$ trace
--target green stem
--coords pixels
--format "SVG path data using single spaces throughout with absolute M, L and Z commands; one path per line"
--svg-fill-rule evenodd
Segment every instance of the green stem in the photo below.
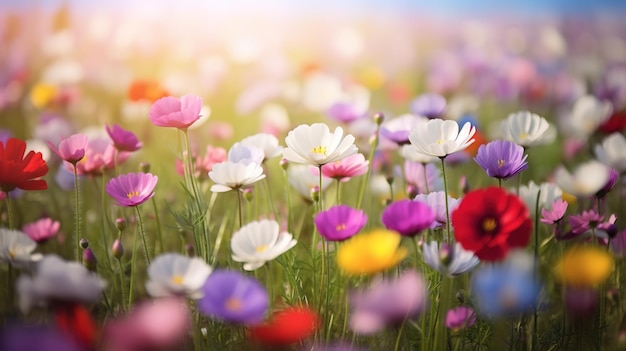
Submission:
M 124 302 L 126 301 L 125 286 L 124 272 L 123 267 L 122 260 L 123 259 L 119 258 L 117 259 L 119 271 L 120 286 L 121 298 L 122 302 L 120 305 L 123 311 L 124 309 Z
M 266 177 L 263 182 L 265 187 L 267 196 L 267 200 L 266 201 L 270 203 L 270 208 L 273 214 L 276 221 L 279 221 L 278 213 L 275 206 L 273 199 L 270 183 L 269 185 L 269 179 L 266 175 Z M 266 170 L 266 174 L 268 173 Z
M 440 157 L 441 161 L 442 169 L 443 181 L 444 185 L 446 216 L 446 220 L 447 240 L 449 244 L 451 241 L 451 227 L 449 210 L 448 191 L 447 179 L 445 167 L 445 155 L 444 157 Z
M 405 318 L 402 323 L 399 329 L 398 330 L 395 342 L 394 351 L 398 351 L 402 334 L 406 323 L 406 318 Z
M 240 189 L 239 190 L 238 188 L 234 190 L 237 192 L 237 196 L 239 220 L 239 228 L 241 228 L 243 224 L 243 216 L 242 211 L 243 213 L 242 206 L 242 197 Z
M 533 270 L 533 280 L 536 281 L 537 279 L 537 273 L 539 258 L 539 252 L 538 254 L 539 246 L 539 213 L 541 190 L 538 190 L 535 206 L 534 231 L 534 262 L 535 266 Z M 534 351 L 538 350 L 538 314 L 537 303 L 534 304 L 533 319 L 533 329 L 532 346 L 532 350 Z
M 136 262 L 136 256 L 138 239 L 138 235 L 135 235 L 132 251 L 131 263 L 130 282 L 129 287 L 128 304 L 128 308 L 129 310 L 132 304 L 134 291 L 134 283 L 135 279 L 134 278 L 135 274 Z
M 75 256 L 77 261 L 82 262 L 82 257 L 80 253 L 80 226 L 81 228 L 80 219 L 80 205 L 79 196 L 80 198 L 79 191 L 80 191 L 79 187 L 79 183 L 76 164 L 73 165 L 74 181 L 75 207 L 74 229 L 75 245 Z
M 270 266 L 270 262 L 269 261 L 266 265 L 267 281 L 268 292 L 269 298 L 269 309 L 271 310 L 273 304 L 274 298 L 274 291 L 272 275 L 272 271 Z
M 12 202 L 10 198 L 9 193 L 8 191 L 5 191 L 5 197 L 7 206 L 8 218 L 9 225 L 9 229 L 12 230 L 14 229 L 14 225 L 13 212 Z
M 368 157 L 368 170 L 365 175 L 361 183 L 361 185 L 357 200 L 356 207 L 357 209 L 361 209 L 361 206 L 367 184 L 368 184 L 369 178 L 372 171 L 372 164 L 374 156 L 378 143 L 380 127 L 378 124 L 375 132 L 373 141 L 371 142 L 370 149 Z
M 145 257 L 148 265 L 150 265 L 150 260 L 149 251 L 147 243 L 143 225 L 143 222 L 140 211 L 138 206 L 134 206 L 135 208 L 138 221 L 140 234 L 142 241 L 143 244 Z
M 287 205 L 287 221 L 288 231 L 289 233 L 293 233 L 293 220 L 292 205 L 290 187 L 288 180 L 288 174 L 287 170 L 284 170 L 284 175 L 285 179 L 284 183 L 285 185 L 285 189 Z M 297 240 L 299 237 L 299 232 L 295 234 L 294 238 Z
M 340 205 L 341 201 L 340 200 L 340 193 L 341 183 L 339 179 L 337 179 L 336 182 L 336 205 Z
M 424 176 L 425 192 L 426 190 L 425 194 L 429 194 L 430 192 L 428 178 L 427 165 L 429 164 L 425 163 L 422 163 Z
M 157 232 L 159 244 L 159 252 L 162 253 L 164 252 L 163 239 L 162 231 L 159 214 L 155 198 L 153 196 L 151 199 L 157 227 Z
M 319 212 L 323 211 L 324 210 L 323 199 L 323 192 L 322 188 L 323 182 L 323 178 L 322 169 L 323 165 L 319 165 L 318 167 L 319 175 Z

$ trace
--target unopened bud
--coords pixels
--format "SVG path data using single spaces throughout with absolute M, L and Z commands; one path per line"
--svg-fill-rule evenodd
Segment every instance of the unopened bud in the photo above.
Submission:
M 407 195 L 409 199 L 414 199 L 419 193 L 419 191 L 417 187 L 413 185 L 409 184 L 407 187 Z
M 465 194 L 469 193 L 471 189 L 469 182 L 465 176 L 462 176 L 460 180 L 460 185 L 463 192 Z
M 253 197 L 253 192 L 252 188 L 247 188 L 243 190 L 243 195 L 244 199 L 248 201 L 248 202 L 252 201 Z
M 122 240 L 116 239 L 113 244 L 112 247 L 112 254 L 115 258 L 119 259 L 123 257 L 124 253 L 124 248 L 121 241 Z
M 451 249 L 450 245 L 446 243 L 442 243 L 440 248 L 439 251 L 439 259 L 442 265 L 446 266 L 446 267 L 452 262 L 453 258 L 453 252 Z
M 458 303 L 464 304 L 466 299 L 466 294 L 464 290 L 462 289 L 459 289 L 455 295 L 456 299 L 460 302 Z
M 91 249 L 90 248 L 86 248 L 83 252 L 83 265 L 90 271 L 95 272 L 97 269 L 97 260 L 95 255 Z
M 287 170 L 289 165 L 289 161 L 287 159 L 283 158 L 282 158 L 279 163 L 280 167 L 284 170 L 286 171 Z
M 79 242 L 79 246 L 83 249 L 87 249 L 89 246 L 89 240 L 85 238 L 81 238 Z
M 312 201 L 317 202 L 320 200 L 320 188 L 317 186 L 315 186 L 311 188 L 311 197 Z
M 126 229 L 127 225 L 127 223 L 125 219 L 120 217 L 115 220 L 115 224 L 118 231 L 122 232 Z
M 383 113 L 377 112 L 379 113 L 374 114 L 373 118 L 375 123 L 380 126 L 384 121 L 385 117 Z
M 150 172 L 151 168 L 151 164 L 147 162 L 141 162 L 139 166 L 139 167 L 141 171 L 142 172 L 146 173 Z
M 195 250 L 192 244 L 186 244 L 185 247 L 185 251 L 186 251 L 188 256 L 190 257 L 194 257 L 195 255 Z

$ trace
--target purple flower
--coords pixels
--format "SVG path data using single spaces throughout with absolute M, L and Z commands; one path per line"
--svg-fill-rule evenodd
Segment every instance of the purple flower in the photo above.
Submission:
M 29 326 L 23 325 L 8 325 L 0 334 L 0 349 L 7 351 L 56 351 L 60 350 L 69 351 L 76 351 L 83 350 L 73 340 L 70 336 L 52 327 L 43 325 L 33 325 Z
M 442 118 L 445 112 L 446 108 L 446 101 L 444 97 L 438 94 L 427 93 L 419 96 L 411 102 L 411 109 L 412 113 L 430 118 L 430 119 L 437 118 Z
M 616 183 L 618 178 L 618 173 L 616 169 L 612 168 L 610 168 L 609 173 L 609 177 L 606 183 L 603 188 L 598 191 L 595 195 L 598 198 L 602 198 L 604 197 L 612 190 Z
M 65 161 L 75 165 L 77 163 L 82 160 L 85 155 L 86 150 L 88 145 L 88 137 L 83 134 L 74 134 L 62 140 L 59 144 L 58 149 L 51 143 L 48 143 L 48 145 L 52 151 L 53 151 L 60 157 Z
M 363 118 L 365 115 L 364 111 L 356 106 L 356 105 L 344 102 L 339 102 L 332 105 L 327 111 L 328 116 L 332 119 L 338 122 L 345 123 L 350 123 L 356 120 Z
M 416 187 L 416 194 L 427 194 L 434 191 L 440 191 L 444 190 L 440 169 L 432 163 L 425 164 L 416 162 L 405 161 L 404 166 L 404 174 L 407 183 Z
M 446 327 L 454 331 L 459 331 L 467 327 L 471 327 L 476 321 L 476 316 L 472 308 L 463 306 L 458 307 L 447 311 L 445 323 Z
M 315 219 L 315 224 L 318 231 L 326 240 L 333 241 L 342 241 L 351 237 L 360 231 L 364 227 L 368 220 L 367 216 L 364 212 L 345 205 L 336 205 L 325 211 L 318 213 Z
M 424 123 L 428 121 L 427 119 L 421 116 L 417 116 L 410 114 L 406 114 L 386 121 L 381 125 L 380 132 L 381 136 L 399 145 L 410 144 L 409 137 L 410 131 L 415 128 L 422 128 Z
M 34 242 L 41 243 L 47 241 L 58 233 L 60 226 L 60 222 L 54 221 L 50 218 L 43 218 L 39 220 L 32 223 L 27 224 L 23 226 L 22 231 L 30 237 Z
M 391 280 L 376 280 L 366 289 L 353 292 L 350 297 L 350 302 L 352 309 L 349 323 L 350 329 L 359 334 L 371 334 L 377 332 L 387 326 L 401 323 L 406 318 L 411 318 L 421 313 L 426 308 L 428 292 L 422 276 L 412 269 L 401 274 L 398 278 Z
M 382 221 L 386 228 L 397 232 L 404 236 L 414 236 L 418 234 L 423 230 L 429 228 L 435 220 L 435 214 L 429 205 L 419 201 L 401 200 L 388 205 L 383 212 L 382 217 Z
M 115 147 L 118 151 L 124 151 L 131 152 L 139 150 L 143 144 L 139 141 L 137 137 L 133 132 L 126 130 L 122 128 L 117 124 L 113 124 L 113 126 L 106 126 L 106 130 L 113 143 Z
M 118 205 L 126 207 L 137 206 L 143 203 L 149 199 L 154 195 L 154 189 L 158 181 L 158 177 L 150 173 L 128 173 L 112 179 L 107 183 L 105 189 L 107 193 L 116 200 Z
M 435 221 L 432 223 L 431 228 L 441 227 L 445 226 L 447 219 L 446 214 L 445 191 L 438 191 L 436 192 L 432 192 L 428 194 L 421 194 L 416 196 L 413 200 L 425 203 L 435 212 Z M 448 202 L 450 217 L 453 212 L 458 206 L 460 202 L 460 199 L 456 199 L 448 196 Z
M 488 176 L 500 179 L 507 179 L 528 168 L 528 165 L 526 161 L 527 155 L 524 155 L 524 148 L 517 144 L 509 141 L 501 140 L 495 140 L 479 147 L 476 157 L 474 159 L 479 166 L 485 170 Z
M 568 203 L 562 199 L 558 199 L 553 201 L 551 206 L 551 210 L 545 209 L 547 208 L 542 208 L 541 213 L 542 215 L 541 222 L 547 224 L 554 224 L 558 222 L 563 218 L 568 207 Z
M 263 321 L 269 306 L 269 300 L 267 292 L 261 284 L 253 278 L 247 277 L 239 272 L 224 270 L 215 270 L 207 279 L 202 289 L 205 296 L 198 301 L 198 307 L 201 312 L 210 316 L 219 318 L 229 322 L 238 323 L 249 325 L 257 324 Z

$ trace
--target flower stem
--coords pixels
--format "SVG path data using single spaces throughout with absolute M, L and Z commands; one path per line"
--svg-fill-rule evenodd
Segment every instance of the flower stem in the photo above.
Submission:
M 278 214 L 273 199 L 271 188 L 268 177 L 266 177 L 263 182 L 265 187 L 267 196 L 267 200 L 265 201 L 269 202 L 271 211 L 274 216 L 275 221 L 279 221 Z M 265 173 L 268 174 L 267 170 Z
M 9 225 L 9 229 L 12 230 L 14 229 L 14 225 L 13 212 L 12 202 L 10 198 L 9 193 L 7 190 L 5 193 L 5 197 L 7 206 L 8 218 Z
M 74 181 L 75 208 L 74 228 L 75 250 L 75 256 L 77 261 L 82 262 L 82 257 L 80 253 L 80 246 L 79 242 L 81 237 L 80 234 L 80 226 L 81 228 L 80 219 L 80 201 L 79 199 L 80 195 L 79 183 L 76 164 L 73 165 Z
M 446 220 L 447 240 L 449 244 L 451 241 L 451 237 L 450 216 L 449 212 L 448 193 L 448 189 L 446 172 L 445 167 L 445 156 L 440 158 L 441 159 L 442 171 L 444 187 L 445 199 L 446 216 Z
M 398 329 L 396 338 L 395 343 L 394 351 L 398 351 L 402 334 L 406 323 L 406 318 L 405 318 L 402 323 L 399 329 Z
M 288 175 L 287 170 L 284 170 L 284 175 L 285 179 L 284 183 L 285 185 L 285 189 L 287 205 L 287 223 L 288 231 L 289 233 L 293 233 L 293 221 L 292 206 L 291 199 L 290 188 L 288 180 Z M 294 237 L 296 239 L 300 238 L 299 237 L 299 232 L 297 232 Z
M 319 203 L 318 201 L 319 208 L 318 213 L 323 211 L 324 210 L 323 199 L 323 190 L 322 192 L 323 178 L 322 169 L 323 165 L 319 165 L 318 167 L 319 175 Z
M 159 214 L 155 198 L 153 196 L 151 199 L 157 227 L 157 231 L 159 244 L 159 252 L 162 253 L 164 252 L 163 240 L 162 229 L 161 227 Z
M 134 290 L 134 276 L 136 264 L 136 255 L 137 249 L 138 235 L 135 235 L 132 251 L 131 263 L 130 280 L 129 288 L 128 303 L 128 310 L 131 307 L 133 298 Z
M 370 145 L 370 149 L 368 157 L 368 170 L 363 178 L 357 200 L 356 207 L 357 209 L 361 209 L 361 206 L 367 184 L 368 184 L 369 178 L 372 171 L 372 164 L 374 155 L 378 144 L 380 127 L 378 124 L 372 141 Z
M 539 232 L 538 228 L 539 224 L 539 212 L 541 191 L 540 189 L 537 194 L 536 202 L 535 207 L 534 230 L 534 262 L 535 266 L 533 270 L 533 280 L 536 281 L 537 279 L 537 273 L 539 258 L 539 240 L 538 236 Z M 538 338 L 538 314 L 537 303 L 534 304 L 533 319 L 533 327 L 532 346 L 532 350 L 538 350 L 537 346 Z
M 145 257 L 148 265 L 150 265 L 150 259 L 148 247 L 144 230 L 142 217 L 138 206 L 134 206 L 135 208 L 138 221 L 140 234 L 142 241 L 143 244 Z
M 236 193 L 237 191 L 237 196 L 239 220 L 239 228 L 241 228 L 243 223 L 243 216 L 242 211 L 243 213 L 242 206 L 242 197 L 240 189 L 235 189 Z
M 126 300 L 125 287 L 125 283 L 123 266 L 121 257 L 117 259 L 119 271 L 120 286 L 121 298 L 122 302 L 120 305 L 123 311 L 124 309 L 124 303 Z
M 340 197 L 341 199 L 340 195 L 341 183 L 339 179 L 337 179 L 336 182 L 336 205 L 340 205 L 341 202 Z
M 424 176 L 425 192 L 425 194 L 429 194 L 430 192 L 428 178 L 427 165 L 429 164 L 425 163 L 422 163 Z

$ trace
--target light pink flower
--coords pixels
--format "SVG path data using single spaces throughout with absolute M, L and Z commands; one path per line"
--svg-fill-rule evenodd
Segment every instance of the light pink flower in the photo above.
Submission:
M 211 137 L 217 140 L 227 140 L 231 138 L 233 134 L 233 128 L 231 124 L 227 122 L 215 121 L 210 124 L 209 133 Z
M 367 173 L 368 169 L 369 163 L 361 153 L 357 153 L 341 160 L 329 163 L 322 167 L 322 173 L 325 177 L 339 180 L 343 182 L 346 182 L 352 178 Z
M 545 208 L 542 208 L 541 211 L 542 216 L 540 220 L 542 223 L 549 224 L 554 224 L 558 222 L 563 218 L 568 207 L 568 203 L 561 199 L 557 199 L 552 202 L 552 208 L 549 210 Z
M 153 124 L 157 126 L 168 127 L 172 127 L 185 130 L 200 118 L 200 113 L 202 106 L 202 101 L 200 97 L 193 95 L 186 95 L 179 98 L 170 96 L 164 97 L 156 101 L 150 108 L 149 117 Z
M 23 226 L 22 231 L 26 234 L 33 240 L 38 243 L 41 243 L 46 241 L 54 236 L 58 233 L 60 226 L 60 222 L 54 221 L 50 218 L 43 218 L 39 220 L 32 223 L 27 224 Z
M 113 143 L 115 148 L 120 151 L 124 151 L 131 152 L 139 150 L 142 146 L 142 142 L 139 141 L 137 137 L 133 132 L 126 130 L 122 128 L 116 124 L 111 125 L 113 126 L 106 126 L 106 130 Z
M 115 164 L 116 150 L 111 141 L 107 138 L 98 138 L 90 140 L 85 151 L 85 156 L 81 161 L 76 164 L 78 175 L 84 175 L 97 176 L 102 175 L 104 170 L 114 168 Z M 117 152 L 117 161 L 118 165 L 127 160 L 130 155 L 130 152 Z M 73 171 L 72 167 L 67 169 Z
M 86 150 L 88 143 L 88 137 L 83 134 L 75 134 L 61 140 L 57 149 L 52 143 L 48 143 L 48 146 L 60 157 L 65 161 L 70 163 L 75 164 L 84 158 Z
M 224 148 L 207 145 L 206 152 L 203 156 L 199 157 L 195 157 L 194 167 L 195 165 L 194 174 L 197 177 L 208 177 L 208 173 L 213 169 L 213 165 L 226 161 L 228 157 L 227 152 Z M 176 170 L 179 175 L 184 175 L 184 163 L 180 160 L 176 160 Z

